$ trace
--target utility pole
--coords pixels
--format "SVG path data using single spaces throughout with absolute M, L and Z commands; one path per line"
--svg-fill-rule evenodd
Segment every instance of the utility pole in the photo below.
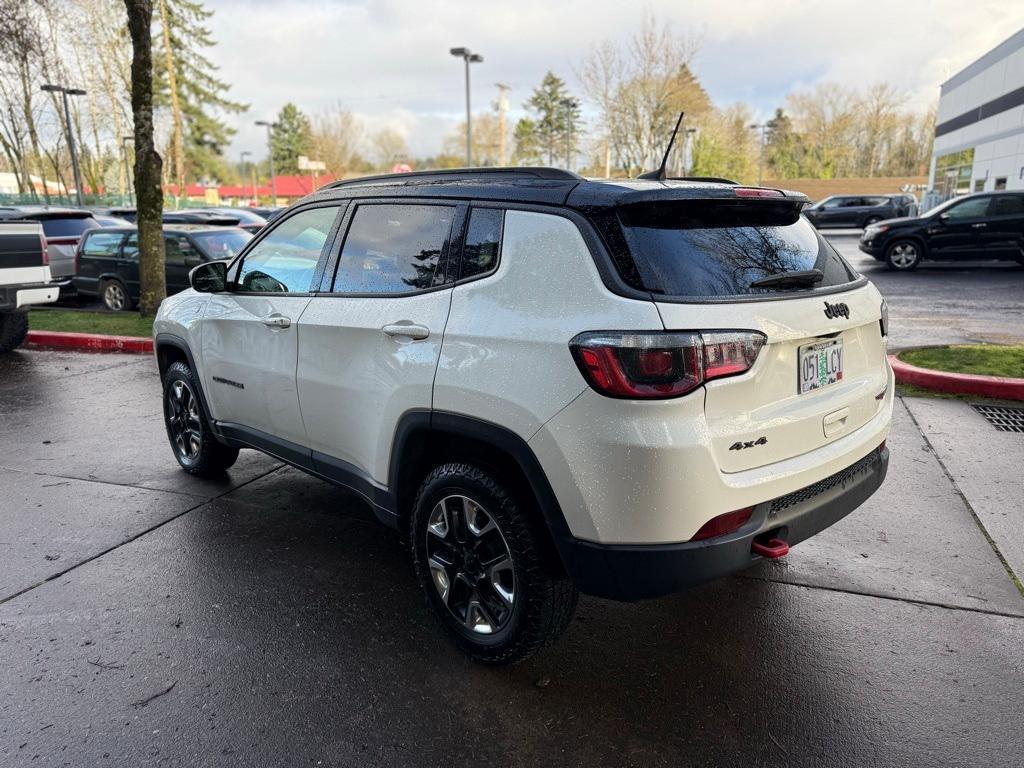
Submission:
M 466 163 L 467 167 L 472 167 L 473 163 L 472 153 L 471 124 L 470 81 L 470 63 L 479 63 L 483 61 L 482 55 L 472 53 L 467 47 L 456 47 L 450 49 L 450 54 L 458 58 L 463 58 L 465 65 L 465 89 L 466 111 Z
M 271 207 L 277 206 L 276 184 L 276 180 L 274 168 L 273 149 L 273 130 L 279 126 L 276 122 L 264 121 L 255 121 L 255 125 L 266 127 L 267 135 L 267 142 L 269 153 L 269 167 L 271 179 L 271 188 L 272 198 Z
M 499 91 L 497 106 L 499 117 L 499 166 L 506 166 L 506 115 L 509 106 L 506 94 L 512 88 L 508 85 L 503 83 L 497 83 L 495 84 Z
M 57 92 L 62 93 L 69 148 L 73 169 L 73 173 L 76 189 L 76 197 L 78 208 L 83 206 L 81 187 L 82 188 L 81 178 L 70 113 L 69 100 L 69 95 L 86 95 L 86 90 L 51 84 L 43 84 L 40 89 L 45 92 Z
M 764 156 L 765 148 L 767 123 L 754 123 L 749 126 L 750 129 L 760 131 L 759 159 L 759 165 L 758 186 L 762 185 L 763 181 Z

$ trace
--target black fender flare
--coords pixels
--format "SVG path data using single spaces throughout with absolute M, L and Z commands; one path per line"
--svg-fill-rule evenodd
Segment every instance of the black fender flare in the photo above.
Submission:
M 177 349 L 183 353 L 194 375 L 197 392 L 204 416 L 213 431 L 219 436 L 219 432 L 213 419 L 203 387 L 201 377 L 190 348 L 187 342 L 176 334 L 166 333 L 157 333 L 154 339 L 154 350 L 159 366 L 161 350 L 170 347 Z M 164 370 L 161 365 L 160 375 L 162 381 Z

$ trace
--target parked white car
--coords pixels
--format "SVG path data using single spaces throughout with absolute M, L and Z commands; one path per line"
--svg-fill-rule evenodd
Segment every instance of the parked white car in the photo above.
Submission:
M 21 345 L 28 335 L 28 311 L 32 305 L 56 302 L 60 287 L 52 283 L 45 238 L 39 221 L 0 220 L 0 353 L 9 352 Z
M 279 215 L 233 261 L 203 264 L 191 272 L 192 289 L 165 300 L 155 324 L 156 353 L 163 382 L 167 431 L 176 459 L 187 472 L 208 476 L 230 468 L 240 448 L 255 448 L 364 496 L 381 520 L 406 534 L 427 601 L 455 643 L 474 658 L 491 664 L 518 661 L 557 637 L 570 621 L 579 591 L 625 601 L 662 595 L 774 558 L 850 513 L 879 487 L 886 473 L 894 381 L 886 359 L 886 312 L 880 295 L 800 216 L 804 195 L 721 183 L 587 180 L 562 170 L 518 168 L 405 174 L 335 183 Z

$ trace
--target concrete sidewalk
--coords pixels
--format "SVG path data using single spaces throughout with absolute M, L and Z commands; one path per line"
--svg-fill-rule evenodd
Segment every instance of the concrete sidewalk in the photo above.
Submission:
M 356 498 L 252 452 L 244 452 L 224 483 L 202 482 L 177 470 L 164 434 L 157 375 L 150 359 L 29 351 L 0 359 L 0 766 L 438 766 L 772 766 L 1019 766 L 1024 749 L 1024 601 L 973 514 L 1009 520 L 992 539 L 1005 555 L 1019 510 L 1020 467 L 992 492 L 967 482 L 976 471 L 963 449 L 992 437 L 964 405 L 905 399 L 897 404 L 889 477 L 879 493 L 838 525 L 799 545 L 784 559 L 685 593 L 634 605 L 582 598 L 576 619 L 561 642 L 514 669 L 487 669 L 466 661 L 435 628 L 412 573 L 406 549 Z

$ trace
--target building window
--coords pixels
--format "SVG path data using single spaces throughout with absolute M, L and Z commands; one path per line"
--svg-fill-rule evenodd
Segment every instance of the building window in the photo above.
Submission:
M 1005 190 L 1007 186 L 1007 177 L 996 177 L 994 188 L 996 191 Z
M 971 179 L 973 170 L 974 148 L 947 154 L 937 157 L 934 187 L 934 191 L 946 197 L 970 192 Z
M 979 192 L 984 191 L 985 179 L 977 179 L 974 183 L 974 192 Z

